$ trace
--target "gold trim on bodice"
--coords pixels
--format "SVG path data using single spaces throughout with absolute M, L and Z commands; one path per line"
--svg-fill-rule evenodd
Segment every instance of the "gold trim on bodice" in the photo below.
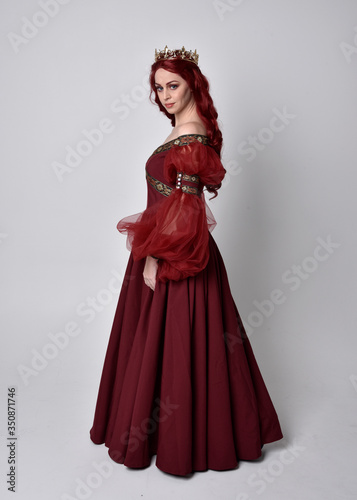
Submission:
M 182 172 L 178 172 L 177 175 L 176 185 L 176 189 L 180 189 L 184 192 L 189 194 L 200 195 L 201 190 L 197 187 L 186 185 L 182 185 L 182 181 L 190 182 L 199 185 L 199 177 L 196 175 L 189 175 Z M 146 169 L 146 178 L 149 184 L 158 192 L 166 197 L 170 195 L 174 188 L 173 188 L 158 180 L 149 174 Z
M 168 150 L 175 146 L 183 146 L 195 142 L 199 142 L 204 145 L 209 145 L 209 140 L 207 136 L 199 134 L 185 134 L 165 143 L 157 148 L 152 154 L 150 158 L 157 154 Z M 183 172 L 177 172 L 176 189 L 180 189 L 185 193 L 192 194 L 200 196 L 202 189 L 199 188 L 200 180 L 198 175 L 189 175 Z M 158 192 L 166 197 L 170 195 L 174 188 L 173 188 L 158 180 L 149 174 L 146 169 L 146 177 L 149 184 Z M 191 185 L 183 184 L 183 182 L 194 184 L 197 184 L 197 187 Z
M 153 177 L 146 171 L 146 178 L 150 185 L 161 194 L 167 197 L 168 196 L 170 195 L 173 189 L 162 182 L 158 180 Z
M 174 146 L 180 146 L 187 145 L 193 142 L 197 141 L 205 145 L 209 145 L 209 140 L 207 136 L 199 134 L 186 134 L 180 136 L 177 138 L 167 142 L 160 146 L 153 152 L 151 156 L 165 151 L 169 149 Z
M 182 172 L 182 180 L 194 183 L 199 183 L 199 177 L 196 175 L 189 175 Z

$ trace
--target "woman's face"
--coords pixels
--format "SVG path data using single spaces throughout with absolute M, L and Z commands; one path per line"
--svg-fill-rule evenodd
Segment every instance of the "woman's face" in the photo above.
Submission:
M 194 102 L 193 96 L 188 85 L 184 79 L 178 74 L 170 72 L 160 67 L 155 74 L 155 85 L 158 96 L 162 104 L 170 114 L 177 114 L 185 110 L 188 106 L 192 106 Z

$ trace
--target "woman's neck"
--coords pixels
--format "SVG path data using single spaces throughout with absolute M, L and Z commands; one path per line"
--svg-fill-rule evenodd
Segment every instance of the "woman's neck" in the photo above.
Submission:
M 189 122 L 200 122 L 201 120 L 197 112 L 195 103 L 194 103 L 190 105 L 189 105 L 183 110 L 179 113 L 175 113 L 175 128 L 180 127 L 185 124 Z

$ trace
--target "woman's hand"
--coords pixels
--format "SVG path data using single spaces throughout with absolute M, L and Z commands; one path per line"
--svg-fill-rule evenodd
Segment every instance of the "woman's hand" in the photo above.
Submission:
M 144 283 L 148 286 L 153 290 L 155 289 L 156 280 L 156 276 L 158 267 L 158 260 L 150 256 L 147 256 L 145 265 L 143 273 Z

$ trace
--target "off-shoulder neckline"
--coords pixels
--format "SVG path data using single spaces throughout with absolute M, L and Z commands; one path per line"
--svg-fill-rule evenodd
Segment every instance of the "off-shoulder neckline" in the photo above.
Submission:
M 201 134 L 183 134 L 175 138 L 162 144 L 155 149 L 151 156 L 168 150 L 174 145 L 180 145 L 180 146 L 189 144 L 196 141 L 202 143 L 200 144 L 209 145 L 209 140 L 208 136 Z M 188 138 L 185 142 L 184 138 Z
M 166 146 L 168 144 L 177 140 L 179 140 L 183 137 L 202 137 L 208 139 L 208 136 L 203 134 L 183 134 L 179 136 L 164 143 L 159 146 L 160 147 Z

